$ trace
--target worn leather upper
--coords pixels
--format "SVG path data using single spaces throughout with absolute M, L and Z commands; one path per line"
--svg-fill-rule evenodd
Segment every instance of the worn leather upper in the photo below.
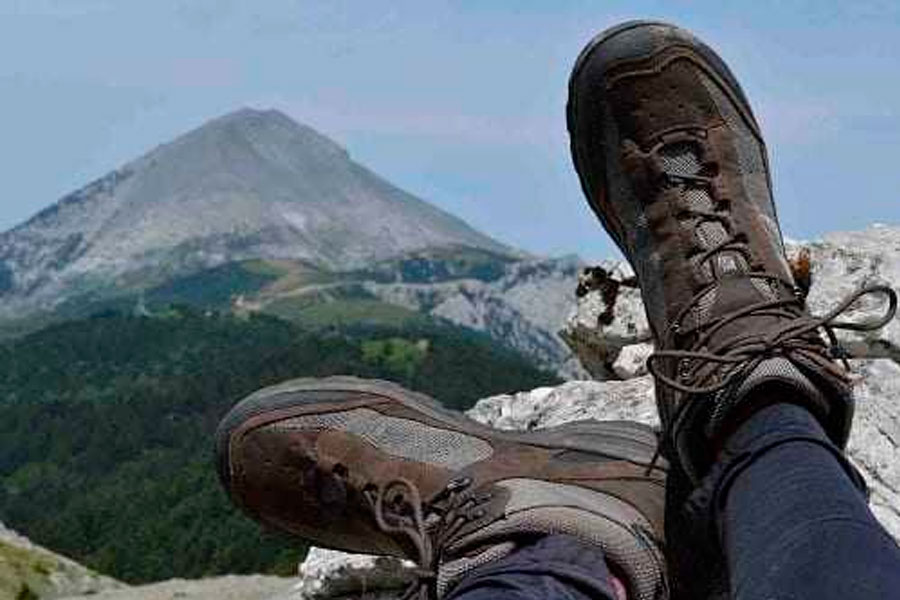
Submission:
M 524 434 L 496 431 L 440 407 L 431 400 L 390 383 L 345 377 L 320 380 L 297 380 L 258 392 L 235 407 L 220 427 L 220 474 L 231 499 L 256 519 L 319 545 L 357 552 L 394 554 L 414 558 L 424 569 L 436 569 L 438 591 L 446 589 L 477 564 L 513 549 L 518 541 L 549 533 L 568 533 L 602 548 L 630 579 L 634 599 L 652 599 L 666 596 L 660 541 L 663 530 L 665 462 L 651 465 L 657 439 L 648 427 L 630 422 L 582 422 Z
M 773 201 L 765 145 L 749 104 L 731 72 L 713 51 L 685 30 L 662 23 L 629 23 L 600 35 L 581 53 L 570 81 L 568 120 L 573 158 L 588 202 L 631 263 L 640 282 L 644 303 L 659 353 L 649 366 L 658 375 L 657 398 L 666 438 L 693 477 L 700 476 L 711 460 L 716 439 L 733 427 L 747 407 L 736 408 L 754 372 L 785 384 L 816 413 L 839 445 L 845 443 L 853 408 L 845 378 L 834 365 L 816 331 L 793 332 L 795 324 L 810 321 L 787 262 Z

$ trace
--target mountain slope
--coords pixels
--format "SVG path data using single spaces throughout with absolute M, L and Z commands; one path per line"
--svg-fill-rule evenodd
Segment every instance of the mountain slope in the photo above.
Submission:
M 102 298 L 123 289 L 141 288 L 180 275 L 234 261 L 257 258 L 302 260 L 330 269 L 349 270 L 411 251 L 432 247 L 473 247 L 508 255 L 513 251 L 450 215 L 393 186 L 354 161 L 336 143 L 279 112 L 243 109 L 212 121 L 160 147 L 66 197 L 18 227 L 0 235 L 0 318 L 51 308 L 73 296 Z

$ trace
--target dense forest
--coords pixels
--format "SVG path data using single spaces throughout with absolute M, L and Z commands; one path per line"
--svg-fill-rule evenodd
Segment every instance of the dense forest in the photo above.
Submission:
M 212 465 L 212 434 L 220 418 L 234 402 L 257 388 L 289 378 L 346 373 L 394 380 L 434 396 L 447 406 L 464 408 L 486 395 L 556 383 L 556 378 L 478 334 L 438 323 L 390 328 L 356 327 L 311 331 L 274 317 L 260 315 L 240 316 L 177 306 L 148 318 L 110 312 L 45 329 L 0 347 L 0 520 L 36 541 L 114 577 L 133 582 L 231 572 L 293 573 L 305 549 L 303 543 L 263 531 L 232 508 L 220 489 Z

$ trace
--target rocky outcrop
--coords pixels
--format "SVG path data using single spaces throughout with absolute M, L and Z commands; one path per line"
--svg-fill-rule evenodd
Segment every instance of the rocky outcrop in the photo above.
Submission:
M 810 242 L 788 241 L 786 246 L 789 257 L 796 257 L 804 248 L 809 252 L 811 267 L 811 287 L 806 301 L 813 314 L 826 314 L 843 298 L 864 285 L 873 284 L 887 284 L 900 292 L 900 227 L 875 226 L 863 231 L 828 234 L 821 240 Z M 640 294 L 637 289 L 624 287 L 619 290 L 614 306 L 610 307 L 601 290 L 594 290 L 579 298 L 561 334 L 592 376 L 602 380 L 622 377 L 615 367 L 623 348 L 650 340 L 651 336 L 646 319 Z M 857 358 L 889 358 L 900 363 L 900 320 L 895 319 L 879 332 L 866 333 L 838 330 L 838 337 L 850 356 Z M 860 301 L 842 316 L 841 320 L 864 320 L 883 311 L 885 299 L 872 297 Z M 628 277 L 629 270 L 623 265 L 611 267 L 622 271 L 617 277 Z M 615 316 L 607 323 L 599 317 L 610 312 Z
M 658 420 L 652 400 L 654 387 L 652 379 L 647 376 L 623 381 L 569 381 L 557 387 L 549 387 L 508 395 L 499 395 L 480 400 L 467 414 L 476 420 L 499 429 L 514 430 L 533 430 L 585 419 L 606 420 L 633 420 L 658 426 Z
M 900 540 L 900 403 L 900 367 L 893 360 L 878 359 L 853 361 L 852 365 L 859 379 L 855 392 L 857 401 L 856 415 L 848 447 L 849 456 L 864 475 L 871 491 L 870 504 L 874 513 L 895 539 Z
M 285 594 L 280 595 L 270 600 L 320 600 L 339 597 L 344 598 L 360 597 L 376 600 L 380 599 L 389 600 L 397 597 L 398 591 L 404 589 L 412 578 L 415 566 L 411 561 L 390 557 L 346 553 L 318 548 L 312 548 L 299 568 L 299 581 Z
M 900 290 L 900 227 L 874 226 L 866 230 L 827 234 L 822 240 L 811 242 L 793 242 L 788 245 L 789 254 L 796 254 L 802 246 L 809 249 L 812 265 L 812 286 L 807 301 L 813 314 L 825 314 L 839 301 L 863 285 L 872 284 L 889 284 L 896 291 Z M 852 356 L 863 358 L 889 358 L 900 363 L 900 319 L 895 319 L 879 332 L 865 333 L 838 331 L 842 343 Z M 884 298 L 870 298 L 860 302 L 843 316 L 841 320 L 861 320 L 872 314 L 879 314 L 883 307 Z
M 557 259 L 529 259 L 507 263 L 502 276 L 492 281 L 469 279 L 432 284 L 380 283 L 366 283 L 366 289 L 381 300 L 426 313 L 487 334 L 499 342 L 521 352 L 542 366 L 568 379 L 584 378 L 587 374 L 573 358 L 572 352 L 558 333 L 566 323 L 579 273 L 584 265 L 575 256 Z
M 7 528 L 0 522 L 0 599 L 21 600 L 55 599 L 77 594 L 94 594 L 107 589 L 120 589 L 123 584 L 98 574 L 69 559 L 34 544 L 24 537 Z

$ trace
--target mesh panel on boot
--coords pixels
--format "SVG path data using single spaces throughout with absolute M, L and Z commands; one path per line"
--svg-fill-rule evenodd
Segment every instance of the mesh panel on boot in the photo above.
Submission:
M 753 278 L 749 280 L 754 287 L 766 300 L 773 301 L 778 299 L 778 292 L 770 286 L 767 280 Z
M 706 322 L 710 312 L 718 297 L 718 289 L 713 287 L 701 296 L 692 307 L 691 312 L 694 322 L 689 325 L 692 327 L 696 327 Z
M 695 188 L 690 188 L 684 191 L 684 194 L 687 204 L 692 210 L 705 211 L 711 211 L 713 208 L 712 200 L 707 191 Z
M 697 236 L 702 245 L 706 248 L 710 248 L 723 242 L 727 239 L 727 232 L 721 224 L 714 222 L 707 221 L 700 224 L 696 229 Z
M 801 394 L 815 402 L 826 404 L 824 397 L 817 387 L 788 359 L 778 357 L 763 361 L 748 375 L 736 391 L 720 394 L 715 401 L 715 407 L 709 425 L 709 430 L 713 431 L 719 426 L 726 415 L 731 413 L 733 409 L 743 401 L 748 392 L 762 382 L 781 381 L 787 383 Z
M 671 175 L 689 176 L 697 174 L 701 168 L 700 162 L 693 144 L 689 142 L 678 142 L 660 149 L 659 154 L 663 171 Z
M 454 431 L 430 426 L 413 420 L 387 416 L 366 407 L 347 411 L 300 416 L 280 421 L 268 426 L 273 429 L 287 431 L 293 430 L 314 431 L 337 430 L 358 436 L 383 452 L 392 456 L 421 462 L 454 470 L 458 470 L 476 462 L 489 458 L 493 452 L 490 444 L 479 438 Z
M 765 226 L 769 239 L 780 249 L 780 254 L 785 254 L 769 187 L 764 150 L 759 141 L 741 115 L 715 82 L 705 75 L 699 74 L 700 80 L 715 102 L 719 112 L 734 135 L 736 149 L 740 166 L 742 182 L 750 198 L 758 199 L 755 203 L 760 212 L 761 221 Z M 784 258 L 784 270 L 790 270 Z
M 662 170 L 672 176 L 691 177 L 701 174 L 702 167 L 695 145 L 689 142 L 679 142 L 660 148 L 659 155 Z M 719 222 L 698 217 L 692 222 L 683 224 L 688 227 L 693 227 L 698 244 L 703 249 L 711 249 L 728 240 L 728 230 Z M 687 207 L 693 211 L 710 213 L 714 211 L 713 199 L 705 188 L 687 187 L 682 190 L 682 197 Z M 715 257 L 717 273 L 721 275 L 736 272 L 745 272 L 749 269 L 745 258 L 738 252 L 723 252 Z M 692 263 L 699 269 L 699 276 L 711 279 L 713 274 L 708 260 L 701 263 L 699 258 Z
M 741 172 L 745 174 L 765 174 L 765 162 L 757 139 L 733 105 L 726 97 L 717 84 L 701 72 L 700 78 L 704 86 L 712 97 L 720 114 L 736 137 L 737 142 L 736 146 Z M 763 197 L 768 197 L 767 190 Z

